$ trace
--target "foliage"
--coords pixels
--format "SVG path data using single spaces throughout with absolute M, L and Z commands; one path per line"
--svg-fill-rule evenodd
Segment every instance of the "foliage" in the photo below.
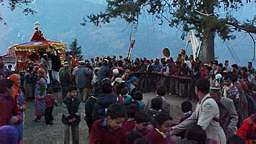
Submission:
M 80 61 L 83 57 L 82 54 L 82 48 L 83 47 L 79 46 L 78 45 L 77 39 L 74 39 L 69 48 L 72 55 L 73 56 L 77 57 Z
M 35 0 L 0 0 L 0 7 L 6 7 L 13 11 L 17 8 L 21 8 L 23 13 L 26 15 L 33 14 L 37 13 L 36 12 L 36 11 L 29 7 L 29 4 Z M 0 15 L 0 22 L 3 22 L 4 24 L 8 24 L 7 23 L 2 16 L 3 15 Z M 0 12 L 1 13 L 1 10 Z
M 256 16 L 250 20 L 244 21 L 246 22 L 241 22 L 234 17 L 230 11 L 237 10 L 242 7 L 246 3 L 256 3 L 256 1 L 248 0 L 182 0 L 107 0 L 107 9 L 103 12 L 98 13 L 100 14 L 92 14 L 87 17 L 89 21 L 97 25 L 108 23 L 114 18 L 119 17 L 123 19 L 129 23 L 138 23 L 140 14 L 144 13 L 145 10 L 149 14 L 154 16 L 159 19 L 161 23 L 166 22 L 172 27 L 181 27 L 185 33 L 190 30 L 194 30 L 197 32 L 197 36 L 201 38 L 203 37 L 204 32 L 216 32 L 223 40 L 236 38 L 231 34 L 235 31 L 240 31 L 242 30 L 251 33 L 256 33 Z M 218 13 L 219 10 L 222 13 Z M 85 22 L 88 21 L 84 19 Z

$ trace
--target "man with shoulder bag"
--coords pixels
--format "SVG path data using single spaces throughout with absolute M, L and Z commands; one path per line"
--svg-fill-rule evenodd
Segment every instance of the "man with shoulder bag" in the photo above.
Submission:
M 214 119 L 219 119 L 220 115 L 220 111 L 219 110 L 218 105 L 215 100 L 211 97 L 209 93 L 210 87 L 210 82 L 206 79 L 200 79 L 196 81 L 195 86 L 195 93 L 197 97 L 198 101 L 195 112 L 187 119 L 172 128 L 172 132 L 173 134 L 177 134 L 185 130 L 186 130 L 191 133 L 184 134 L 188 136 L 194 135 L 193 136 L 193 140 L 197 140 L 203 139 L 204 131 L 206 135 L 206 141 L 200 143 L 215 144 L 226 144 L 226 137 L 223 128 L 221 127 L 219 122 Z M 196 127 L 197 131 L 193 130 L 193 127 Z

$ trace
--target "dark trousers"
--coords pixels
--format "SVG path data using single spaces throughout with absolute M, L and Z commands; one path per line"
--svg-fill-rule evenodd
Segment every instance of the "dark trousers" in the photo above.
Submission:
M 52 114 L 53 110 L 53 107 L 47 107 L 45 110 L 45 120 L 46 124 L 47 124 L 51 123 L 54 119 Z
M 79 125 L 71 125 L 73 126 L 69 125 L 65 125 L 64 136 L 64 144 L 70 144 L 70 137 L 72 137 L 72 144 L 79 144 Z
M 89 133 L 90 133 L 92 125 L 93 125 L 93 120 L 85 119 L 85 120 L 87 124 L 88 130 L 89 128 Z

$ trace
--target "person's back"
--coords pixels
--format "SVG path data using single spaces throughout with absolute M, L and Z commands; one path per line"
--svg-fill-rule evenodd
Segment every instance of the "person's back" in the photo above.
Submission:
M 220 121 L 221 125 L 223 128 L 226 134 L 229 137 L 235 134 L 235 133 L 237 129 L 238 117 L 238 115 L 235 108 L 234 104 L 232 100 L 226 97 L 221 97 L 220 102 L 220 104 L 218 104 L 220 111 Z
M 111 74 L 111 69 L 106 65 L 102 65 L 99 70 L 98 73 L 98 79 L 97 77 L 98 81 L 104 80 L 102 79 L 106 78 L 110 76 L 109 75 Z
M 65 66 L 60 69 L 59 75 L 61 86 L 66 86 L 70 85 L 71 79 L 71 72 L 69 70 L 68 66 Z
M 151 120 L 151 122 L 154 122 L 155 118 L 159 113 L 163 111 L 162 108 L 162 99 L 158 97 L 157 97 L 155 99 L 154 97 L 151 101 L 151 104 L 149 109 L 147 110 L 147 114 L 148 114 Z
M 92 71 L 88 68 L 84 66 L 79 66 L 77 71 L 75 72 L 75 76 L 76 86 L 79 88 L 84 88 L 90 86 L 92 77 Z
M 164 110 L 166 112 L 170 113 L 170 105 L 165 96 L 166 96 L 166 88 L 162 86 L 158 88 L 156 92 L 157 93 L 157 97 L 161 98 L 162 100 L 162 110 Z
M 98 119 L 103 118 L 106 114 L 108 106 L 111 106 L 109 105 L 114 104 L 118 102 L 118 97 L 112 94 L 103 94 L 103 95 L 97 98 L 97 102 L 95 104 L 92 116 L 93 120 L 94 121 Z

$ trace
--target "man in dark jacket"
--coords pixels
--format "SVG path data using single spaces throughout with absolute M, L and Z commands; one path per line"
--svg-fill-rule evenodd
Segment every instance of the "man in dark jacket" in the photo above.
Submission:
M 59 81 L 59 71 L 61 67 L 61 62 L 59 54 L 55 51 L 51 56 L 52 66 L 52 79 L 55 80 Z
M 70 129 L 71 129 L 72 134 L 72 138 L 73 144 L 79 144 L 79 132 L 80 114 L 80 104 L 81 100 L 79 99 L 77 91 L 75 87 L 70 87 L 68 91 L 67 97 L 64 99 L 63 104 L 64 109 L 63 114 L 62 121 L 65 125 L 66 126 L 65 129 L 64 144 L 69 144 L 70 140 L 70 134 L 71 136 Z
M 80 61 L 80 65 L 78 66 L 76 70 L 73 71 L 73 75 L 75 76 L 76 87 L 79 89 L 79 93 L 82 101 L 86 101 L 90 93 L 91 89 L 92 74 L 92 70 L 88 67 L 86 65 L 84 61 Z
M 71 72 L 69 68 L 69 65 L 67 61 L 64 62 L 64 67 L 61 68 L 59 74 L 60 81 L 62 92 L 62 99 L 64 99 L 66 97 L 68 89 L 70 85 L 71 83 L 72 85 Z
M 235 105 L 232 99 L 226 97 L 222 97 L 221 91 L 220 87 L 214 86 L 209 89 L 211 89 L 210 96 L 214 98 L 218 105 L 220 112 L 220 116 L 219 120 L 221 125 L 223 128 L 226 135 L 227 139 L 235 135 L 236 129 L 237 131 L 238 115 L 235 106 Z
M 118 98 L 116 95 L 112 94 L 112 88 L 111 83 L 105 83 L 103 82 L 102 86 L 101 84 L 101 89 L 102 93 L 98 96 L 93 96 L 89 97 L 85 103 L 85 113 L 86 115 L 85 119 L 90 132 L 91 131 L 91 127 L 94 121 L 105 117 L 108 106 L 109 106 L 118 102 Z
M 111 76 L 112 72 L 108 64 L 108 60 L 106 59 L 104 59 L 103 63 L 98 72 L 97 82 L 98 80 L 98 82 L 104 80 L 102 79 L 109 78 Z

